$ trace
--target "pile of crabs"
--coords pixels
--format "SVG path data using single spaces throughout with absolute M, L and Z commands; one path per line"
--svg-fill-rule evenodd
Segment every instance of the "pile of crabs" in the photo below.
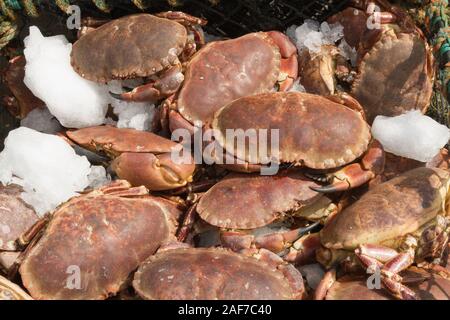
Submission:
M 226 39 L 205 43 L 201 27 L 207 22 L 180 12 L 132 15 L 106 22 L 88 21 L 73 46 L 71 61 L 74 70 L 88 80 L 104 83 L 113 79 L 145 78 L 147 83 L 115 97 L 128 101 L 152 101 L 160 106 L 151 133 L 105 125 L 61 132 L 60 136 L 91 161 L 108 167 L 117 179 L 102 187 L 84 191 L 41 219 L 20 197 L 21 188 L 11 185 L 0 187 L 0 267 L 4 276 L 0 276 L 0 298 L 15 299 L 391 299 L 449 299 L 450 293 L 450 261 L 448 257 L 450 178 L 448 153 L 443 149 L 431 162 L 423 163 L 385 153 L 380 143 L 371 138 L 370 126 L 377 115 L 398 115 L 410 109 L 425 111 L 430 101 L 433 79 L 433 58 L 423 34 L 403 11 L 385 1 L 376 1 L 382 9 L 380 28 L 367 29 L 373 3 L 355 0 L 352 6 L 329 19 L 344 25 L 346 41 L 359 52 L 356 68 L 331 53 L 333 48 L 325 48 L 322 56 L 305 58 L 287 36 L 277 31 L 251 33 L 234 39 Z M 193 135 L 199 122 L 205 127 L 214 129 L 216 144 L 241 161 L 215 164 L 176 163 L 171 156 L 174 147 L 184 142 L 170 140 L 170 133 L 182 128 Z M 228 129 L 252 129 L 279 129 L 279 171 L 274 175 L 260 175 L 269 151 L 263 150 L 251 158 L 225 137 Z M 20 86 L 21 66 L 16 59 L 9 75 L 19 108 L 35 102 L 26 88 Z M 298 79 L 309 93 L 291 90 Z

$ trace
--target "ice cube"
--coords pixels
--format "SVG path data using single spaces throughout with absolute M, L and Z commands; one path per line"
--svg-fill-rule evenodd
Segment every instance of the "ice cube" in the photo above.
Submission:
M 84 79 L 73 70 L 70 60 L 72 45 L 62 36 L 44 37 L 36 26 L 31 26 L 29 35 L 24 40 L 25 47 L 24 52 L 26 61 L 24 82 L 33 94 L 45 102 L 51 114 L 55 116 L 63 126 L 71 128 L 79 128 L 103 124 L 108 105 L 109 94 L 106 86 Z
M 0 154 L 0 181 L 4 184 L 15 183 L 21 185 L 24 189 L 22 196 L 25 202 L 33 206 L 38 214 L 42 216 L 70 198 L 77 195 L 79 191 L 83 191 L 89 184 L 88 176 L 91 171 L 90 164 L 86 158 L 76 155 L 72 147 L 63 139 L 55 135 L 45 134 L 25 127 L 21 127 L 11 131 L 5 140 L 5 148 Z
M 396 155 L 413 159 L 423 162 L 428 162 L 447 144 L 450 138 L 450 130 L 445 126 L 438 123 L 430 117 L 423 115 L 419 110 L 413 110 L 401 115 L 393 117 L 377 116 L 372 126 L 372 134 L 374 138 L 380 141 L 386 151 L 390 152 Z

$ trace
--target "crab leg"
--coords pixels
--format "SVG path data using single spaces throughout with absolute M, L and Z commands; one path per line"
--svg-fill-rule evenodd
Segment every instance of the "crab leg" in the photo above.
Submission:
M 325 297 L 328 291 L 335 282 L 336 280 L 336 271 L 334 268 L 325 273 L 325 274 L 318 285 L 314 293 L 314 300 L 321 300 L 325 299 Z
M 398 253 L 394 250 L 390 248 L 376 245 L 362 245 L 354 251 L 356 255 L 364 267 L 372 273 L 374 268 L 379 268 L 381 275 L 381 281 L 387 290 L 394 296 L 399 299 L 406 300 L 415 299 L 415 293 L 401 283 L 402 279 L 399 275 L 400 272 L 408 268 L 414 261 L 414 249 L 410 248 L 404 252 Z M 383 266 L 382 262 L 385 262 Z
M 330 193 L 347 190 L 358 187 L 366 183 L 382 172 L 384 168 L 384 164 L 385 160 L 384 151 L 381 145 L 378 141 L 374 140 L 366 153 L 360 163 L 353 163 L 332 174 L 325 175 L 325 180 L 329 182 L 329 184 L 321 187 L 312 187 L 313 190 L 324 193 Z M 308 173 L 308 177 L 318 181 L 323 181 L 323 175 L 319 175 Z
M 299 228 L 285 232 L 273 233 L 255 237 L 254 235 L 237 232 L 228 231 L 221 233 L 221 240 L 223 245 L 231 248 L 234 250 L 244 249 L 253 247 L 266 249 L 276 253 L 278 253 L 289 247 L 297 240 L 307 233 L 315 229 L 319 225 L 319 221 L 303 228 Z
M 269 31 L 267 33 L 280 50 L 281 57 L 280 74 L 279 81 L 280 91 L 288 91 L 292 86 L 295 80 L 298 76 L 298 63 L 297 50 L 296 46 L 292 43 L 288 37 L 282 33 L 277 31 Z
M 289 248 L 289 252 L 285 255 L 283 257 L 285 261 L 293 263 L 297 265 L 302 265 L 310 263 L 314 261 L 316 255 L 316 251 L 321 245 L 319 233 L 312 233 L 302 237 L 293 243 L 293 245 Z
M 180 242 L 185 242 L 189 234 L 196 219 L 196 211 L 197 203 L 194 203 L 187 211 L 183 220 L 182 225 L 179 230 L 177 236 L 177 240 Z
M 184 77 L 181 71 L 181 65 L 177 64 L 166 71 L 161 75 L 161 78 L 146 84 L 139 86 L 128 92 L 118 94 L 111 92 L 110 93 L 111 96 L 117 99 L 126 101 L 143 102 L 155 102 L 171 95 L 175 93 L 178 89 L 184 80 Z
M 193 26 L 197 25 L 199 26 L 203 26 L 207 24 L 207 20 L 193 16 L 183 12 L 179 11 L 166 11 L 168 12 L 163 12 L 155 14 L 157 16 L 161 18 L 163 18 L 175 21 L 185 26 Z

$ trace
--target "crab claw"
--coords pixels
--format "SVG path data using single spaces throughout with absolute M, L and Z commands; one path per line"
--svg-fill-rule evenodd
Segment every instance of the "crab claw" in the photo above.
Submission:
M 332 174 L 325 175 L 325 180 L 323 175 L 307 174 L 309 178 L 319 181 L 325 181 L 330 182 L 329 184 L 321 187 L 310 187 L 315 191 L 325 193 L 330 193 L 349 190 L 350 189 L 358 187 L 366 183 L 382 172 L 384 168 L 385 156 L 383 148 L 378 141 L 374 140 L 366 153 L 360 163 L 353 163 Z
M 114 93 L 110 91 L 110 94 L 113 98 L 126 101 L 141 102 L 152 102 L 152 103 L 167 97 L 175 93 L 178 89 L 184 80 L 184 77 L 181 71 L 181 65 L 175 65 L 169 69 L 164 72 L 159 79 L 143 85 L 137 87 L 130 91 L 119 94 Z
M 228 247 L 235 251 L 252 248 L 253 247 L 266 249 L 275 253 L 280 253 L 285 249 L 291 247 L 292 244 L 306 234 L 314 230 L 319 225 L 319 221 L 308 226 L 284 232 L 272 233 L 260 236 L 256 236 L 239 232 L 227 231 L 221 233 L 221 239 L 223 246 Z
M 114 159 L 111 165 L 112 168 L 119 178 L 128 180 L 133 185 L 143 185 L 153 191 L 168 190 L 183 186 L 192 181 L 192 176 L 195 170 L 195 165 L 193 161 L 189 164 L 179 164 L 172 161 L 169 153 L 157 155 L 150 153 L 123 153 Z
M 292 87 L 295 80 L 298 76 L 298 57 L 297 50 L 296 46 L 292 43 L 288 37 L 282 33 L 278 31 L 270 31 L 266 33 L 280 50 L 281 58 L 280 74 L 279 81 L 280 91 L 288 91 Z

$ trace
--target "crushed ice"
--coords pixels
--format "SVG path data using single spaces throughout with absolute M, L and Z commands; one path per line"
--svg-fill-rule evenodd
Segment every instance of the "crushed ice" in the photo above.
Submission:
M 319 23 L 318 21 L 307 19 L 302 25 L 298 26 L 294 25 L 289 27 L 286 31 L 286 33 L 296 45 L 299 51 L 300 52 L 307 49 L 309 52 L 317 54 L 321 52 L 321 47 L 325 45 L 336 45 L 339 43 L 338 48 L 341 55 L 352 62 L 352 66 L 356 64 L 356 58 L 357 54 L 356 49 L 349 46 L 347 42 L 343 39 L 344 35 L 344 28 L 340 23 L 330 24 L 326 22 Z
M 396 155 L 413 159 L 423 162 L 428 162 L 447 144 L 450 138 L 450 130 L 445 126 L 440 124 L 431 118 L 424 115 L 418 110 L 413 110 L 401 115 L 393 117 L 377 116 L 374 121 L 372 127 L 372 134 L 374 138 L 380 141 L 386 151 Z
M 110 101 L 114 114 L 118 116 L 118 121 L 114 125 L 120 128 L 132 128 L 138 130 L 150 131 L 151 125 L 155 112 L 155 108 L 154 104 L 146 103 L 129 102 L 116 99 L 111 96 Z M 124 92 L 123 86 L 130 86 L 134 87 L 142 83 L 137 82 L 129 83 L 115 80 L 109 82 L 108 85 L 109 91 L 119 94 Z M 114 123 L 110 118 L 106 120 L 110 125 Z
M 90 185 L 98 185 L 105 182 L 107 172 L 96 167 L 91 167 L 86 157 L 78 156 L 70 145 L 63 139 L 55 135 L 41 133 L 27 127 L 21 127 L 11 131 L 5 140 L 5 148 L 0 154 L 0 182 L 6 185 L 12 183 L 21 185 L 24 190 L 21 196 L 23 200 L 34 207 L 37 213 L 41 216 L 54 209 L 60 204 L 76 195 Z

